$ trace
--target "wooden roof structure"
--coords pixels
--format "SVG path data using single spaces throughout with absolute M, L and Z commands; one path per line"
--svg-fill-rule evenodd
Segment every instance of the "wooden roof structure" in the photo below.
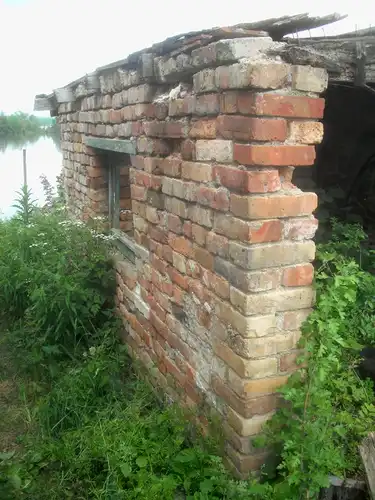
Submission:
M 62 102 L 60 96 L 68 93 L 82 84 L 90 87 L 94 93 L 98 85 L 98 75 L 117 68 L 135 68 L 140 58 L 151 54 L 155 57 L 174 57 L 180 54 L 189 53 L 193 50 L 219 40 L 232 38 L 269 36 L 275 41 L 279 42 L 273 52 L 284 60 L 292 64 L 310 65 L 327 69 L 331 83 L 362 86 L 371 91 L 375 92 L 372 88 L 375 84 L 375 27 L 341 34 L 334 36 L 319 37 L 313 36 L 300 38 L 297 34 L 342 20 L 348 16 L 335 13 L 320 17 L 313 17 L 306 13 L 269 19 L 252 23 L 244 23 L 229 27 L 220 27 L 173 36 L 159 43 L 130 55 L 126 58 L 98 68 L 92 73 L 72 82 L 48 95 L 42 94 L 36 96 L 34 108 L 36 111 L 56 108 L 58 103 Z

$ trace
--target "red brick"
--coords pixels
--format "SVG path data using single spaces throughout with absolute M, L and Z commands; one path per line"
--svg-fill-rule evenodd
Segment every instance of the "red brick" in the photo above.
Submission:
M 281 239 L 282 231 L 282 224 L 280 220 L 261 221 L 247 222 L 229 215 L 219 214 L 215 214 L 214 229 L 217 233 L 222 234 L 232 239 L 253 243 L 262 243 L 279 241 Z
M 183 233 L 186 237 L 191 239 L 192 237 L 192 223 L 189 221 L 185 221 L 183 225 Z
M 177 284 L 180 287 L 185 290 L 187 290 L 189 286 L 189 279 L 188 277 L 183 275 L 177 271 L 174 267 L 169 267 L 167 272 L 169 276 L 173 283 Z
M 151 155 L 155 155 L 166 156 L 170 153 L 170 148 L 168 142 L 160 139 L 155 139 L 147 137 L 139 137 L 137 140 L 137 150 L 139 153 L 143 153 Z
M 185 293 L 182 289 L 177 286 L 174 286 L 173 288 L 173 292 L 172 301 L 177 304 L 181 306 L 184 304 Z M 175 283 L 178 284 L 179 286 L 179 283 Z
M 304 265 L 300 265 L 288 268 L 284 270 L 282 282 L 283 285 L 292 287 L 297 286 L 304 286 L 312 284 L 314 273 L 314 268 L 312 264 L 306 264 Z
M 154 286 L 152 284 L 151 288 L 152 294 L 153 294 L 156 301 L 164 310 L 168 312 L 172 312 L 171 300 L 170 297 L 161 292 L 161 291 Z M 165 322 L 165 318 L 163 321 Z
M 324 99 L 320 98 L 313 98 L 305 96 L 292 96 L 276 94 L 256 94 L 249 92 L 233 91 L 231 92 L 225 92 L 221 97 L 221 112 L 226 113 L 238 113 L 252 115 L 263 115 L 285 117 L 309 118 L 318 119 L 323 118 L 324 108 Z
M 150 258 L 150 262 L 153 267 L 163 274 L 165 274 L 167 270 L 167 264 L 162 260 L 160 258 L 153 254 L 151 254 Z
M 230 139 L 234 139 L 242 141 L 284 141 L 287 137 L 287 122 L 283 119 L 275 119 L 253 118 L 242 116 L 220 115 L 217 120 L 217 128 L 218 132 L 223 138 Z
M 150 188 L 152 184 L 152 179 L 151 175 L 142 171 L 139 171 L 131 169 L 131 173 L 130 176 L 134 183 L 143 186 L 147 187 L 145 188 Z
M 218 255 L 224 258 L 228 256 L 229 247 L 229 243 L 227 238 L 223 236 L 217 234 L 211 231 L 207 235 L 206 243 L 206 247 L 208 251 L 216 255 Z
M 93 178 L 97 178 L 102 176 L 104 172 L 103 171 L 101 167 L 87 167 L 87 176 Z
M 212 139 L 216 137 L 216 120 L 212 119 L 206 120 L 200 119 L 202 120 L 193 121 L 191 124 L 191 129 L 189 133 L 189 138 L 202 139 Z
M 281 188 L 281 184 L 278 169 L 268 169 L 248 171 L 225 166 L 216 165 L 213 170 L 213 176 L 215 181 L 232 190 L 241 192 L 256 193 L 264 193 L 277 191 Z
M 159 227 L 154 226 L 156 227 L 151 226 L 149 229 L 149 237 L 152 239 L 164 244 L 168 242 L 168 232 Z
M 166 312 L 155 299 L 153 295 L 149 294 L 147 298 L 147 302 L 149 305 L 151 309 L 157 316 L 161 321 L 165 322 L 166 318 Z
M 147 199 L 147 190 L 144 186 L 132 185 L 131 188 L 131 197 L 133 200 L 144 201 Z
M 212 272 L 204 268 L 202 275 L 202 281 L 206 287 L 210 289 L 214 292 L 220 297 L 224 299 L 229 299 L 230 293 L 230 285 L 228 281 Z
M 217 189 L 201 186 L 197 190 L 196 194 L 197 196 L 197 202 L 202 205 L 208 206 L 217 210 L 228 211 L 229 207 L 229 196 L 228 192 L 224 189 Z
M 199 182 L 210 182 L 212 179 L 212 166 L 208 164 L 203 163 L 189 162 L 182 162 L 182 178 Z
M 162 248 L 162 256 L 167 262 L 172 263 L 173 261 L 173 251 L 171 247 L 167 245 L 163 245 Z
M 121 110 L 115 110 L 111 109 L 109 112 L 109 119 L 111 123 L 121 123 L 122 119 L 121 112 Z
M 157 315 L 151 309 L 150 314 L 150 322 L 152 325 L 156 330 L 164 339 L 168 339 L 168 332 L 169 330 L 165 323 L 159 319 Z
M 188 257 L 192 257 L 193 253 L 192 243 L 188 239 L 183 236 L 177 236 L 173 233 L 169 233 L 168 238 L 168 242 L 171 248 L 177 252 Z
M 173 158 L 165 158 L 162 162 L 162 173 L 167 176 L 174 177 L 180 177 L 181 171 L 181 160 Z
M 293 195 L 259 197 L 255 196 L 249 197 L 242 197 L 231 193 L 231 205 L 230 209 L 233 214 L 240 217 L 250 219 L 264 219 L 278 217 L 292 217 L 310 214 L 317 208 L 317 197 L 315 193 L 303 193 L 305 194 Z
M 213 270 L 214 264 L 214 258 L 212 254 L 208 251 L 207 250 L 202 248 L 197 245 L 194 245 L 193 253 L 193 257 L 200 265 L 206 269 L 211 270 Z
M 167 214 L 167 219 L 168 229 L 173 232 L 177 234 L 181 234 L 182 232 L 182 223 L 181 218 L 177 216 L 172 214 Z
M 219 95 L 215 93 L 213 94 L 206 94 L 200 95 L 196 97 L 195 108 L 195 114 L 200 115 L 214 115 L 219 113 Z
M 196 151 L 195 142 L 189 139 L 186 139 L 181 142 L 180 149 L 182 160 L 193 161 L 196 159 Z
M 207 234 L 208 234 L 208 230 L 196 224 L 192 224 L 192 238 L 197 244 L 201 246 L 205 246 Z
M 279 146 L 267 145 L 254 145 L 234 144 L 233 154 L 234 156 L 234 160 L 241 164 L 249 165 L 280 166 L 289 166 L 293 165 L 298 166 L 308 166 L 313 164 L 315 159 L 315 148 L 312 146 L 295 146 L 283 145 Z

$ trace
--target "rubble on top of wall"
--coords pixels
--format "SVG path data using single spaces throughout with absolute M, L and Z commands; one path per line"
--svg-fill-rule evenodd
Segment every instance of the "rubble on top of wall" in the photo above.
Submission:
M 301 48 L 294 38 L 284 38 L 289 34 L 294 35 L 300 31 L 311 29 L 346 18 L 337 13 L 321 17 L 312 17 L 307 14 L 288 16 L 228 27 L 215 28 L 174 36 L 141 51 L 131 54 L 127 58 L 101 67 L 91 74 L 86 75 L 62 88 L 56 90 L 48 96 L 35 96 L 35 109 L 55 110 L 60 103 L 69 103 L 80 98 L 94 95 L 98 92 L 105 94 L 117 93 L 129 88 L 146 83 L 151 84 L 178 84 L 182 82 L 191 82 L 193 74 L 206 68 L 215 68 L 244 60 L 276 60 L 297 64 L 309 64 L 313 66 L 327 67 L 328 71 L 332 70 L 337 77 L 338 67 L 347 78 L 352 76 L 353 70 L 341 67 L 332 59 L 331 54 L 321 54 L 306 44 Z

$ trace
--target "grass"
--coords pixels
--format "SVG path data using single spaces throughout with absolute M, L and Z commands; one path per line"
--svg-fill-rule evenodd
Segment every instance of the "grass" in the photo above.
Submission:
M 1 410 L 0 429 L 0 453 L 16 451 L 20 448 L 19 438 L 25 431 L 25 420 L 24 407 L 20 396 L 21 380 L 19 377 L 11 355 L 5 341 L 5 336 L 0 336 L 0 406 Z

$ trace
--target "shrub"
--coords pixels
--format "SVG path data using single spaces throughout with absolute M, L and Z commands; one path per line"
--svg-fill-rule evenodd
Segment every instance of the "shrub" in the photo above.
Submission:
M 113 267 L 108 256 L 108 249 L 101 234 L 91 230 L 79 221 L 70 220 L 63 210 L 46 213 L 34 212 L 27 224 L 22 216 L 9 221 L 0 221 L 0 312 L 3 322 L 12 323 L 15 341 L 21 342 L 29 353 L 28 360 L 31 364 L 47 366 L 48 360 L 74 356 L 75 352 L 88 346 L 91 338 L 97 330 L 102 328 L 112 315 L 115 282 Z M 13 327 L 17 323 L 19 328 Z

